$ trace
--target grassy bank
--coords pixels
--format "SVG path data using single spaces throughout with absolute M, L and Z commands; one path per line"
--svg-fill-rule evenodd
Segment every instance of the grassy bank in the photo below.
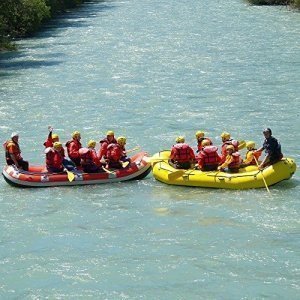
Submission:
M 15 38 L 27 37 L 32 35 L 41 28 L 42 25 L 56 15 L 66 11 L 67 9 L 76 7 L 87 0 L 4 0 L 0 0 L 0 50 L 11 50 L 16 48 L 13 42 Z

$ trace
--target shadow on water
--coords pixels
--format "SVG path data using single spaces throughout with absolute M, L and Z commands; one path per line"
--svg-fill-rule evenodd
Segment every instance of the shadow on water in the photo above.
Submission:
M 42 40 L 46 38 L 54 38 L 59 35 L 58 29 L 61 29 L 73 27 L 77 28 L 89 26 L 89 19 L 98 17 L 99 13 L 113 9 L 117 6 L 111 1 L 99 1 L 95 0 L 93 1 L 89 1 L 80 7 L 62 14 L 51 20 L 46 24 L 43 27 L 34 37 L 35 40 Z M 48 67 L 54 66 L 63 63 L 64 53 L 43 53 L 34 55 L 43 59 L 36 59 L 28 58 L 27 52 L 17 51 L 0 53 L 0 77 L 14 76 L 19 71 L 33 68 Z M 32 49 L 41 49 L 49 47 L 47 43 L 38 43 L 29 47 Z M 55 43 L 58 45 L 66 46 L 72 43 Z M 24 39 L 20 41 L 26 40 Z

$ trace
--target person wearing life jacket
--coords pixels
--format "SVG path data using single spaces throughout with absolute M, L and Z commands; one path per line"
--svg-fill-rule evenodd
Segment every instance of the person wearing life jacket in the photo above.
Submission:
M 210 142 L 209 146 L 213 144 L 210 138 L 206 137 L 205 138 L 205 133 L 202 131 L 197 131 L 195 135 L 196 136 L 197 144 L 197 153 L 198 153 L 202 150 L 203 146 L 203 141 L 206 140 Z
M 119 169 L 123 168 L 122 162 L 123 162 L 126 157 L 125 147 L 124 149 L 124 147 L 126 142 L 126 138 L 124 137 L 118 137 L 117 139 L 117 143 L 112 143 L 108 145 L 107 150 L 107 155 L 106 153 L 107 159 L 107 163 L 106 167 L 108 168 L 112 168 Z
M 110 130 L 106 132 L 106 138 L 102 139 L 99 143 L 100 143 L 100 148 L 98 154 L 98 158 L 99 156 L 100 161 L 105 162 L 105 160 L 107 155 L 107 151 L 108 145 L 113 144 L 117 144 L 117 140 L 115 139 L 114 132 Z
M 245 166 L 253 165 L 257 165 L 256 160 L 257 162 L 259 158 L 262 153 L 262 151 L 257 151 L 257 149 L 255 147 L 255 142 L 253 141 L 248 141 L 246 144 L 247 151 L 246 153 L 245 160 L 243 160 L 242 164 L 243 168 Z
M 68 155 L 71 160 L 76 166 L 80 166 L 80 160 L 79 149 L 83 147 L 82 146 L 80 142 L 81 136 L 80 132 L 78 131 L 74 131 L 72 134 L 72 140 L 68 141 L 66 144 Z
M 189 169 L 194 161 L 195 161 L 195 155 L 193 150 L 189 145 L 185 143 L 185 138 L 182 136 L 178 136 L 175 141 L 176 141 L 176 144 L 172 146 L 169 163 L 174 167 L 178 169 Z
M 20 168 L 26 171 L 28 171 L 29 163 L 22 158 L 21 154 L 21 150 L 19 144 L 19 134 L 14 132 L 11 135 L 11 139 L 6 141 L 3 145 L 5 152 L 6 161 L 7 165 L 14 165 L 18 168 Z
M 50 172 L 56 173 L 63 172 L 64 170 L 64 164 L 63 166 L 64 155 L 62 151 L 63 149 L 62 144 L 59 142 L 54 142 L 53 147 L 48 147 L 45 149 L 46 159 L 46 167 L 49 173 Z
M 225 162 L 221 164 L 218 168 L 218 170 L 223 171 L 227 168 L 229 172 L 234 173 L 240 172 L 239 171 L 239 170 L 241 163 L 242 160 L 241 159 L 239 152 L 235 151 L 235 149 L 233 145 L 227 145 L 226 150 L 227 153 Z
M 87 148 L 80 148 L 79 151 L 80 156 L 81 160 L 81 166 L 83 167 L 83 171 L 87 173 L 96 173 L 101 171 L 102 170 L 102 166 L 98 157 L 95 149 L 96 143 L 96 141 L 92 140 L 90 140 L 87 145 Z
M 218 148 L 215 146 L 211 145 L 211 141 L 205 138 L 202 142 L 202 149 L 199 153 L 197 157 L 198 161 L 198 169 L 202 170 L 203 171 L 208 171 L 217 170 L 219 164 L 221 160 L 220 156 L 218 154 Z
M 260 169 L 273 164 L 279 161 L 283 158 L 283 154 L 282 154 L 280 142 L 275 138 L 272 135 L 272 131 L 270 128 L 266 128 L 263 132 L 265 139 L 263 143 L 263 146 L 257 151 L 261 151 L 265 150 L 266 155 L 265 157 L 259 166 Z
M 226 149 L 228 145 L 233 145 L 234 147 L 234 151 L 238 151 L 239 150 L 238 147 L 239 144 L 238 141 L 232 139 L 230 133 L 226 132 L 223 132 L 221 135 L 222 142 L 221 151 L 221 163 L 225 162 L 227 155 L 227 151 Z

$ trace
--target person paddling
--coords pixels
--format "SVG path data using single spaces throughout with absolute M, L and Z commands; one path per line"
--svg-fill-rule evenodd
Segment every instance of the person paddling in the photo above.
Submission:
M 101 162 L 104 163 L 107 155 L 107 149 L 110 144 L 117 144 L 117 140 L 115 139 L 114 132 L 110 130 L 106 132 L 106 138 L 102 139 L 99 143 L 100 143 L 100 148 L 98 154 L 98 156 Z
M 59 142 L 54 142 L 53 145 L 53 147 L 48 147 L 45 149 L 46 159 L 46 167 L 49 173 L 50 172 L 57 173 L 62 172 L 64 171 L 64 167 L 63 163 L 64 159 L 64 150 L 61 143 Z
M 176 141 L 176 144 L 172 146 L 171 151 L 169 163 L 175 168 L 178 169 L 189 169 L 194 161 L 195 161 L 195 155 L 193 149 L 186 143 L 185 142 L 185 138 L 182 136 L 178 136 L 175 141 Z
M 83 148 L 79 149 L 79 152 L 81 160 L 81 166 L 83 167 L 83 171 L 87 173 L 96 173 L 102 171 L 102 169 L 100 161 L 98 157 L 95 149 L 96 143 L 96 141 L 92 140 L 90 140 L 87 145 L 87 148 Z
M 7 140 L 3 145 L 5 152 L 6 161 L 7 165 L 14 165 L 18 168 L 20 168 L 26 171 L 28 171 L 29 165 L 28 161 L 25 161 L 21 155 L 21 150 L 19 144 L 19 134 L 15 132 L 14 131 L 11 135 L 11 139 Z
M 223 132 L 221 135 L 222 143 L 223 143 L 221 147 L 221 163 L 224 163 L 226 159 L 227 155 L 227 146 L 229 145 L 233 145 L 234 149 L 234 151 L 238 151 L 239 150 L 238 147 L 239 144 L 238 141 L 232 139 L 230 133 L 226 132 Z
M 259 158 L 262 153 L 262 151 L 258 151 L 255 147 L 255 142 L 253 141 L 249 141 L 246 143 L 247 153 L 246 151 L 245 161 L 244 159 L 242 163 L 242 167 L 243 167 L 251 165 L 257 165 L 256 161 L 257 162 Z
M 80 142 L 81 136 L 80 132 L 78 131 L 74 131 L 72 134 L 72 140 L 68 141 L 66 144 L 68 155 L 71 160 L 76 166 L 80 166 L 80 160 L 79 149 L 83 147 L 82 146 Z
M 112 168 L 119 169 L 123 168 L 123 163 L 126 159 L 126 149 L 125 151 L 126 138 L 124 137 L 120 137 L 117 139 L 117 143 L 112 143 L 108 145 L 107 150 L 107 163 L 106 167 L 108 168 Z
M 227 145 L 226 148 L 226 157 L 225 162 L 221 164 L 218 168 L 218 170 L 223 171 L 225 171 L 225 169 L 228 169 L 229 172 L 234 173 L 238 173 L 241 163 L 241 159 L 240 155 L 235 149 L 233 145 Z
M 198 166 L 197 168 L 203 171 L 208 171 L 217 170 L 219 164 L 221 160 L 220 156 L 218 154 L 218 148 L 215 146 L 211 145 L 211 141 L 205 138 L 202 142 L 202 146 L 203 146 L 197 157 L 198 162 Z
M 262 147 L 257 150 L 261 151 L 265 150 L 266 155 L 259 167 L 261 169 L 265 167 L 273 164 L 279 161 L 283 158 L 283 155 L 281 150 L 281 146 L 279 142 L 276 138 L 272 136 L 272 130 L 269 128 L 267 128 L 263 130 L 263 134 L 265 138 L 264 142 Z

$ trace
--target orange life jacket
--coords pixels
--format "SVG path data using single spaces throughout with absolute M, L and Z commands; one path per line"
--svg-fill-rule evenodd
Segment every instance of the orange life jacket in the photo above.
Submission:
M 233 161 L 228 165 L 228 169 L 236 169 L 240 167 L 241 163 L 241 158 L 239 152 L 234 152 L 233 154 L 232 152 Z
M 257 160 L 258 162 L 258 160 L 262 153 L 261 151 L 256 152 L 256 149 L 251 149 L 253 150 L 248 150 L 246 153 L 246 158 L 248 157 L 248 153 L 251 152 L 253 152 L 253 156 L 254 156 L 252 160 L 249 164 L 250 165 L 254 165 L 258 164 L 256 162 Z M 256 159 L 256 160 L 255 162 L 255 157 Z
M 12 140 L 8 140 L 3 144 L 4 150 L 5 148 L 5 153 L 6 161 L 12 160 L 10 154 L 13 154 L 15 156 L 16 160 L 21 160 L 22 158 L 21 154 L 21 150 L 18 143 L 17 143 Z
M 123 155 L 124 157 L 124 153 L 121 146 L 118 144 L 109 144 L 107 148 L 107 157 L 109 160 L 114 161 L 116 162 L 120 160 Z
M 61 155 L 61 152 L 56 151 L 52 148 L 47 148 L 49 149 L 46 154 L 46 166 L 49 167 L 53 167 L 58 169 L 62 169 L 63 168 L 62 161 L 63 163 L 64 156 Z
M 189 145 L 185 143 L 177 143 L 179 144 L 175 144 L 172 149 L 172 155 L 171 159 L 172 159 L 177 162 L 182 163 L 187 162 L 195 158 L 194 152 L 193 151 Z
M 80 142 L 78 140 L 74 140 L 74 139 L 72 140 L 67 142 L 66 144 L 68 155 L 71 159 L 75 159 L 80 157 L 79 154 L 79 150 L 82 146 Z

